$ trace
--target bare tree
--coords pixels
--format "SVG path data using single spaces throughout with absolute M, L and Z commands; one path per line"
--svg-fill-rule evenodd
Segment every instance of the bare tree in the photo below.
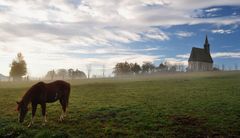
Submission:
M 87 70 L 87 74 L 88 78 L 90 78 L 92 67 L 91 69 L 91 64 L 87 64 L 89 65 L 86 65 Z
M 104 74 L 102 74 L 104 79 L 105 75 L 105 65 L 103 63 L 102 69 L 102 73 Z
M 235 70 L 238 70 L 238 64 L 235 64 Z
M 223 63 L 222 65 L 222 71 L 226 70 L 225 69 L 225 65 Z
M 64 79 L 67 75 L 67 70 L 65 69 L 58 69 L 57 74 L 59 77 L 62 77 L 63 81 Z
M 154 72 L 155 66 L 153 63 L 149 62 L 144 62 L 142 66 L 142 72 L 145 73 L 150 73 Z

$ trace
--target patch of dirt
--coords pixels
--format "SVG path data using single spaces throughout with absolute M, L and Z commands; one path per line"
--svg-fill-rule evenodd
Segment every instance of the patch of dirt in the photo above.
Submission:
M 170 118 L 174 123 L 174 124 L 178 125 L 191 126 L 202 126 L 203 123 L 204 125 L 205 121 L 205 120 L 194 117 L 188 116 L 170 116 Z
M 87 119 L 97 119 L 101 121 L 102 122 L 108 121 L 109 120 L 113 118 L 115 118 L 116 114 L 115 112 L 111 111 L 107 112 L 98 112 L 92 113 L 87 116 Z
M 89 120 L 96 119 L 102 121 L 100 122 L 105 122 L 109 120 L 114 119 L 117 115 L 117 114 L 123 110 L 125 109 L 119 109 L 105 108 L 107 109 L 103 108 L 98 110 L 97 110 L 93 112 L 88 113 L 85 117 L 87 118 L 85 119 L 91 119 Z
M 240 136 L 228 134 L 222 134 L 217 131 L 212 130 L 209 128 L 208 128 L 206 124 L 207 120 L 187 115 L 174 115 L 176 116 L 171 116 L 168 118 L 172 121 L 172 125 L 170 127 L 173 131 L 174 129 L 174 134 L 176 137 L 180 137 L 197 138 L 240 138 Z
M 201 119 L 196 117 L 185 115 L 187 116 L 181 115 L 177 115 L 173 116 L 170 116 L 169 118 L 172 122 L 171 128 L 173 131 L 175 136 L 178 137 L 198 138 L 206 138 L 210 136 L 210 132 L 205 125 L 206 120 L 205 119 Z

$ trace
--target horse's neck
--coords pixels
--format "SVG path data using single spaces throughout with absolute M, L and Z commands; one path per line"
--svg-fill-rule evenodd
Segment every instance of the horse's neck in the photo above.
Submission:
M 22 99 L 22 102 L 27 106 L 31 101 L 31 91 L 28 91 L 24 96 Z

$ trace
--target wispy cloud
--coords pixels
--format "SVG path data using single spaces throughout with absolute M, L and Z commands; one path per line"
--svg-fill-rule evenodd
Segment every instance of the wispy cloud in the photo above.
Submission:
M 194 33 L 192 32 L 181 31 L 174 33 L 180 38 L 190 37 L 194 35 Z
M 212 57 L 215 58 L 240 58 L 240 52 L 215 52 L 217 53 L 212 53 Z
M 206 9 L 205 12 L 215 12 L 221 10 L 221 8 L 209 8 L 211 9 Z
M 182 65 L 187 66 L 188 65 L 188 61 L 184 59 L 174 58 L 166 58 L 163 60 L 172 65 Z
M 233 33 L 233 31 L 229 29 L 223 30 L 225 29 L 217 29 L 210 31 L 215 34 L 229 34 Z
M 189 58 L 190 56 L 189 52 L 188 54 L 186 54 L 176 55 L 177 58 Z
M 240 58 L 240 52 L 215 52 L 211 53 L 211 56 L 214 58 Z M 190 57 L 190 53 L 186 53 L 188 54 L 184 54 L 176 55 L 177 58 L 186 59 L 188 59 Z
M 119 1 L 115 0 L 99 0 L 101 1 L 91 0 L 78 1 L 72 0 L 39 0 L 35 1 L 25 0 L 0 0 L 0 46 L 1 50 L 0 59 L 4 66 L 0 71 L 7 74 L 9 70 L 9 65 L 17 52 L 22 52 L 26 58 L 32 75 L 38 75 L 49 69 L 61 67 L 85 68 L 85 64 L 101 64 L 106 63 L 110 69 L 116 62 L 127 60 L 141 63 L 146 60 L 153 61 L 157 60 L 163 55 L 155 56 L 149 55 L 143 51 L 153 52 L 159 49 L 152 47 L 138 48 L 128 45 L 137 42 L 165 42 L 171 40 L 171 35 L 163 30 L 164 28 L 179 25 L 189 25 L 207 23 L 221 25 L 235 24 L 240 22 L 240 18 L 236 16 L 230 17 L 221 17 L 206 19 L 202 18 L 198 18 L 194 15 L 198 14 L 196 9 L 202 9 L 216 5 L 240 5 L 240 0 L 225 0 L 221 1 L 217 0 L 208 1 L 184 0 L 179 1 L 173 0 L 123 0 Z M 182 31 L 175 34 L 181 37 L 191 37 L 195 33 Z M 212 30 L 213 33 L 232 33 L 231 30 L 221 30 Z M 220 9 L 208 9 L 209 13 Z

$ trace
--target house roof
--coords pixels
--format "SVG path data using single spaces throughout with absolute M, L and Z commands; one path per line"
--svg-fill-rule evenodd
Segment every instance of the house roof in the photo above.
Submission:
M 191 53 L 190 57 L 188 61 L 198 61 L 202 62 L 213 63 L 212 57 L 211 57 L 210 53 L 206 52 L 205 49 L 204 49 L 193 47 Z

